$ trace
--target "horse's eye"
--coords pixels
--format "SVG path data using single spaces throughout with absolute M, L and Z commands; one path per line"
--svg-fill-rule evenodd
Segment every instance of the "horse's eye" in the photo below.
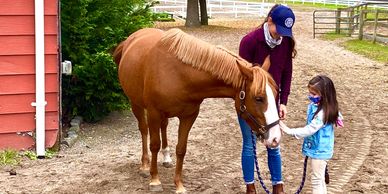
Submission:
M 257 97 L 255 98 L 256 102 L 261 103 L 263 102 L 263 98 L 261 97 Z

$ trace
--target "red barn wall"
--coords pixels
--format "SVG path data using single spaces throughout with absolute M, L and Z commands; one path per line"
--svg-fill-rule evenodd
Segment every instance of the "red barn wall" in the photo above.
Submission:
M 10 148 L 19 149 L 26 149 L 35 147 L 34 138 L 29 135 L 35 132 L 35 107 L 31 106 L 31 102 L 35 102 L 35 33 L 34 0 L 0 0 L 0 149 Z M 58 0 L 45 0 L 45 18 L 45 88 L 47 105 L 46 106 L 46 147 L 50 147 L 54 145 L 57 139 L 59 130 L 59 84 L 60 68 L 59 68 L 58 11 Z

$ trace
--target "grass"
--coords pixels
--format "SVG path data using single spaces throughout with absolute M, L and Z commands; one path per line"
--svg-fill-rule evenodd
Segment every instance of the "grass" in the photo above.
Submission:
M 385 63 L 388 63 L 388 46 L 383 45 L 378 43 L 374 44 L 370 41 L 362 40 L 350 40 L 343 43 L 342 46 L 351 51 L 365 56 L 374 60 Z
M 154 13 L 154 18 L 155 16 L 156 21 L 168 22 L 175 21 L 171 16 L 169 13 Z
M 35 152 L 31 151 L 26 151 L 22 153 L 22 155 L 30 159 L 31 160 L 37 160 L 37 156 Z
M 309 7 L 325 9 L 332 9 L 343 8 L 348 7 L 343 5 L 328 4 L 318 3 L 312 4 L 314 3 L 308 2 L 302 3 L 301 1 L 297 1 L 293 2 L 292 0 L 286 0 L 285 2 L 282 0 L 266 0 L 263 2 L 271 3 L 288 4 L 286 5 L 292 6 L 290 5 L 301 7 L 306 6 L 304 7 Z M 258 2 L 262 2 L 261 0 L 245 0 L 243 1 Z
M 373 60 L 385 63 L 388 63 L 388 46 L 383 44 L 377 43 L 373 44 L 372 41 L 366 40 L 362 40 L 354 39 L 350 37 L 347 36 L 347 34 L 337 34 L 334 32 L 328 32 L 320 37 L 321 39 L 329 41 L 333 41 L 339 39 L 341 43 L 339 44 L 342 46 L 346 49 L 358 54 L 362 55 Z
M 20 157 L 17 151 L 7 149 L 9 150 L 6 150 L 0 151 L 0 166 L 7 165 L 15 165 L 19 164 L 20 160 Z
M 18 165 L 21 161 L 22 158 L 27 158 L 31 160 L 37 160 L 37 156 L 35 152 L 33 151 L 29 151 L 19 152 L 15 150 L 8 149 L 0 151 L 0 166 L 11 165 Z M 49 159 L 53 158 L 56 154 L 57 153 L 56 151 L 51 149 L 47 149 L 45 153 L 45 158 Z
M 324 9 L 329 9 L 336 10 L 338 8 L 344 8 L 348 6 L 340 5 L 330 4 L 316 3 L 314 4 L 310 2 L 305 2 L 304 4 L 301 2 L 297 2 L 297 0 L 294 4 L 292 1 L 287 1 L 285 2 L 289 4 L 287 5 L 294 5 L 310 7 Z
M 368 11 L 366 19 L 367 18 L 368 20 L 372 20 L 372 21 L 374 20 L 376 15 L 375 14 L 377 13 L 373 12 L 369 12 Z M 378 19 L 386 19 L 388 18 L 388 14 L 387 12 L 381 13 L 381 11 L 378 15 Z M 376 9 L 368 8 L 368 10 L 375 11 L 375 10 Z
M 348 35 L 346 34 L 338 34 L 334 32 L 330 32 L 325 34 L 321 37 L 323 38 L 321 39 L 328 40 L 332 41 L 340 38 L 348 37 Z

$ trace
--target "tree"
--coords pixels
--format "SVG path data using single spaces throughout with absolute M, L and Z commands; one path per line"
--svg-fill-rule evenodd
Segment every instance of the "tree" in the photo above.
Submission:
M 197 27 L 201 25 L 208 25 L 208 18 L 207 13 L 206 0 L 187 0 L 187 13 L 185 26 L 190 27 Z M 199 10 L 198 4 L 199 2 L 201 12 Z M 201 19 L 200 21 L 199 15 L 201 13 Z
M 185 26 L 190 27 L 197 27 L 201 25 L 199 18 L 199 13 L 198 0 L 187 0 L 187 13 Z
M 200 7 L 201 19 L 201 25 L 208 25 L 208 17 L 207 13 L 206 0 L 199 0 Z

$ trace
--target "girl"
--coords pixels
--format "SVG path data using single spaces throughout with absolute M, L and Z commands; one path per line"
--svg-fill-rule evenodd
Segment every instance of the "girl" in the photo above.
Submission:
M 307 125 L 300 128 L 289 128 L 282 122 L 280 122 L 280 126 L 284 133 L 295 137 L 298 139 L 303 137 L 304 139 L 302 150 L 303 155 L 310 157 L 312 159 L 311 164 L 312 174 L 311 179 L 313 194 L 326 194 L 327 192 L 325 181 L 325 170 L 328 160 L 333 157 L 334 137 L 334 126 L 343 126 L 342 122 L 342 118 L 340 114 L 336 97 L 336 91 L 332 80 L 323 75 L 318 75 L 311 80 L 308 84 L 309 95 L 308 97 L 311 102 L 308 106 L 307 115 Z
M 269 55 L 270 66 L 268 71 L 271 75 L 279 87 L 278 95 L 276 98 L 278 105 L 279 116 L 282 120 L 286 118 L 287 111 L 286 107 L 290 90 L 292 75 L 292 59 L 296 56 L 295 43 L 293 37 L 292 30 L 295 20 L 295 16 L 293 12 L 289 7 L 277 4 L 272 7 L 263 23 L 258 28 L 244 36 L 240 43 L 239 55 L 246 60 L 255 64 L 263 64 Z M 253 146 L 251 134 L 251 128 L 239 115 L 238 120 L 240 124 L 243 139 L 242 154 L 242 168 L 244 179 L 247 189 L 246 193 L 256 193 L 254 182 L 254 163 Z M 267 147 L 268 158 L 268 162 L 274 194 L 283 194 L 282 166 L 281 159 L 280 147 L 272 148 Z M 256 142 L 256 137 L 253 141 Z

